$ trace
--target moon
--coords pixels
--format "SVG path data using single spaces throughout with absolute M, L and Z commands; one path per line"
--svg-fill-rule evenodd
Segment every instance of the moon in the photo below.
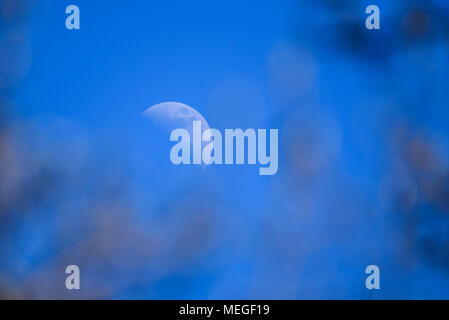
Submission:
M 165 130 L 171 131 L 175 129 L 182 128 L 186 129 L 192 135 L 193 125 L 193 121 L 201 121 L 201 126 L 202 132 L 209 129 L 209 125 L 202 115 L 195 109 L 185 104 L 177 102 L 164 102 L 152 106 L 145 111 L 142 115 L 143 117 L 152 121 L 157 126 Z
M 165 131 L 169 131 L 170 132 L 176 129 L 181 128 L 186 129 L 190 134 L 190 140 L 191 148 L 193 148 L 193 121 L 201 121 L 201 130 L 202 134 L 209 129 L 209 125 L 203 116 L 195 109 L 185 104 L 177 102 L 163 102 L 150 107 L 141 115 L 145 118 L 150 120 L 158 127 Z M 208 142 L 201 141 L 201 153 Z M 203 168 L 207 167 L 207 164 L 203 163 L 202 166 Z

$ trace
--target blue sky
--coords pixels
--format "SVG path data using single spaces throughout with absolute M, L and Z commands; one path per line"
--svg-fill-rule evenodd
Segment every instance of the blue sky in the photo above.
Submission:
M 129 194 L 136 207 L 136 219 L 159 219 L 165 212 L 187 209 L 192 193 L 200 197 L 192 202 L 218 212 L 213 218 L 218 220 L 211 249 L 172 273 L 168 272 L 149 285 L 125 287 L 112 297 L 139 298 L 242 298 L 248 297 L 289 298 L 341 298 L 448 297 L 447 276 L 431 266 L 418 254 L 415 263 L 396 261 L 403 235 L 398 229 L 394 208 L 384 209 L 379 200 L 379 188 L 396 155 L 391 149 L 387 122 L 397 114 L 447 137 L 446 85 L 442 84 L 449 64 L 444 59 L 448 47 L 441 43 L 425 43 L 409 50 L 403 43 L 390 46 L 387 40 L 400 41 L 392 35 L 396 24 L 386 18 L 381 36 L 361 32 L 363 50 L 381 48 L 366 55 L 343 50 L 335 39 L 353 41 L 357 36 L 337 38 L 339 22 L 351 16 L 364 28 L 364 0 L 349 6 L 346 11 L 332 14 L 320 5 L 298 1 L 108 1 L 76 0 L 81 12 L 81 30 L 70 31 L 65 28 L 65 8 L 68 3 L 46 0 L 37 2 L 27 26 L 33 54 L 32 68 L 15 93 L 16 111 L 23 117 L 43 120 L 62 118 L 69 122 L 68 130 L 87 137 L 90 155 L 98 167 L 108 167 L 113 160 L 119 162 L 125 173 Z M 141 115 L 149 106 L 166 101 L 179 101 L 197 109 L 214 128 L 280 128 L 279 175 L 260 178 L 257 166 L 227 166 L 206 168 L 174 167 L 169 163 L 169 137 L 156 131 Z M 364 289 L 364 267 L 375 262 L 385 268 L 386 287 L 381 293 L 367 293 Z M 181 223 L 158 228 L 156 233 L 169 242 L 191 217 L 181 215 Z M 51 254 L 50 245 L 36 243 L 37 259 L 37 264 Z M 379 1 L 383 11 L 392 16 L 404 9 L 387 1 Z M 76 146 L 67 146 L 67 161 L 75 161 L 74 152 Z M 429 55 L 435 58 L 436 69 L 424 58 Z M 41 232 L 54 228 L 49 221 Z M 150 268 L 146 276 L 152 280 L 154 270 Z

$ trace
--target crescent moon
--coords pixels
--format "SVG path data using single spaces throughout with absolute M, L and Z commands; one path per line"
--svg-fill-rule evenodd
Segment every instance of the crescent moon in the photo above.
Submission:
M 185 104 L 177 102 L 163 102 L 150 107 L 141 115 L 145 118 L 152 120 L 155 125 L 167 130 L 171 131 L 178 128 L 184 128 L 192 134 L 193 126 L 193 121 L 201 121 L 201 126 L 202 132 L 209 129 L 209 125 L 203 116 L 195 109 Z
M 210 128 L 205 118 L 196 110 L 185 104 L 177 102 L 164 102 L 155 105 L 147 109 L 142 115 L 145 118 L 149 119 L 157 126 L 165 130 L 172 131 L 179 128 L 185 128 L 190 134 L 192 144 L 193 134 L 193 121 L 201 121 L 201 129 L 202 133 Z M 201 152 L 207 143 L 203 141 L 201 143 Z M 204 168 L 208 165 L 203 163 L 202 166 Z

